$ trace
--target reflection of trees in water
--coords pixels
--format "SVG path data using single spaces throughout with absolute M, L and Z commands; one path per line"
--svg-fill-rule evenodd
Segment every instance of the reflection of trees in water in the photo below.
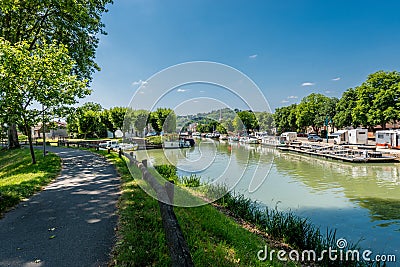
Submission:
M 356 203 L 361 207 L 368 209 L 372 220 L 400 220 L 400 190 L 399 186 L 400 180 L 400 164 L 382 164 L 378 165 L 362 164 L 352 164 L 328 160 L 291 153 L 281 153 L 274 161 L 276 167 L 279 172 L 289 175 L 310 187 L 320 191 L 336 188 L 341 189 L 347 198 Z M 400 224 L 400 221 L 390 222 Z M 387 226 L 387 224 L 383 224 L 380 226 Z
M 358 200 L 360 206 L 366 208 L 370 210 L 370 216 L 374 221 L 387 220 L 398 220 L 395 222 L 388 222 L 381 225 L 382 226 L 386 226 L 392 224 L 400 224 L 400 199 L 391 199 L 369 198 L 361 198 Z

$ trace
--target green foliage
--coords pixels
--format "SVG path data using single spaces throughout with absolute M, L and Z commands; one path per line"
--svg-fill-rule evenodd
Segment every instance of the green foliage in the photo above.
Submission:
M 342 96 L 336 105 L 336 110 L 337 112 L 333 119 L 333 120 L 335 124 L 338 128 L 342 128 L 348 126 L 352 126 L 356 127 L 360 124 L 354 120 L 353 117 L 353 111 L 356 106 L 357 96 L 355 89 L 351 88 L 347 89 L 342 95 Z
M 137 137 L 139 133 L 140 136 L 144 135 L 143 134 L 143 132 L 148 123 L 150 114 L 150 112 L 145 110 L 135 110 L 131 108 L 128 108 L 126 112 L 123 124 L 124 131 L 129 131 L 134 129 Z
M 45 157 L 40 157 L 35 165 L 30 164 L 31 159 L 29 150 L 25 149 L 17 149 L 15 150 L 4 151 L 0 153 L 0 214 L 20 202 L 22 199 L 27 198 L 32 195 L 55 178 L 59 173 L 61 169 L 61 159 L 54 154 L 50 153 Z
M 357 99 L 355 108 L 353 110 L 353 120 L 357 121 L 364 126 L 368 126 L 381 125 L 384 129 L 386 122 L 394 122 L 400 120 L 400 73 L 396 71 L 390 72 L 379 71 L 369 75 L 366 81 L 360 86 L 356 88 Z
M 0 36 L 2 44 L 6 41 L 12 46 L 21 51 L 23 56 L 13 53 L 18 62 L 22 58 L 28 62 L 32 61 L 34 66 L 40 66 L 41 70 L 34 73 L 32 69 L 22 68 L 17 64 L 13 64 L 1 62 L 0 66 L 17 67 L 25 71 L 12 70 L 15 75 L 14 80 L 18 77 L 31 81 L 31 85 L 23 84 L 24 88 L 31 91 L 35 88 L 45 88 L 60 89 L 60 85 L 64 90 L 58 90 L 66 95 L 76 96 L 68 91 L 72 81 L 61 81 L 58 74 L 69 68 L 68 74 L 72 74 L 70 78 L 77 76 L 79 81 L 86 83 L 91 80 L 92 73 L 99 68 L 94 61 L 95 53 L 99 39 L 98 33 L 104 33 L 104 25 L 101 21 L 101 14 L 107 11 L 105 6 L 113 0 L 94 0 L 90 1 L 76 0 L 63 1 L 53 0 L 44 1 L 38 0 L 22 1 L 13 0 L 9 1 L 0 1 Z M 54 60 L 46 61 L 48 44 L 52 44 L 54 48 L 64 48 L 69 57 L 67 61 L 63 63 L 67 58 L 65 56 L 59 58 L 60 72 L 55 74 Z M 11 147 L 19 147 L 15 123 L 21 123 L 20 118 L 13 113 L 8 113 L 6 121 L 10 126 L 9 142 Z M 38 78 L 43 71 L 48 69 L 48 76 L 52 76 L 54 87 Z M 45 94 L 39 103 L 43 103 L 43 98 L 57 102 L 62 99 L 51 94 Z M 20 106 L 11 104 L 24 110 L 30 105 Z M 32 148 L 32 162 L 36 161 Z M 27 91 L 26 99 L 32 98 Z M 24 55 L 31 55 L 30 60 Z M 43 62 L 40 64 L 36 64 L 38 60 Z M 2 83 L 0 87 L 5 87 Z M 46 62 L 50 63 L 49 67 Z
M 164 164 L 162 165 L 155 165 L 154 167 L 159 174 L 164 178 L 167 180 L 172 181 L 174 181 L 177 185 L 178 181 L 177 170 L 176 166 L 168 164 Z
M 158 145 L 162 145 L 163 141 L 162 142 L 162 137 L 160 136 L 148 136 L 150 137 L 146 137 L 146 141 L 150 144 L 160 146 Z
M 276 108 L 275 112 L 273 115 L 274 121 L 277 128 L 277 131 L 280 135 L 282 132 L 293 131 L 297 131 L 297 107 L 296 103 L 286 107 Z
M 70 134 L 73 133 L 77 134 L 78 137 L 89 138 L 98 137 L 96 138 L 107 137 L 107 126 L 104 122 L 105 118 L 104 116 L 108 111 L 102 109 L 101 105 L 96 103 L 89 102 L 71 111 L 67 118 L 67 128 Z
M 125 115 L 126 114 L 128 109 L 125 107 L 112 107 L 114 108 L 110 108 L 108 112 L 109 113 L 109 117 L 115 129 L 123 130 L 124 121 Z
M 112 0 L 93 0 L 89 1 L 77 0 L 68 0 L 64 1 L 54 0 L 43 1 L 39 0 L 22 1 L 13 0 L 9 1 L 0 1 L 0 35 L 13 44 L 24 41 L 29 45 L 28 50 L 36 49 L 40 43 L 52 43 L 56 40 L 58 44 L 63 44 L 67 46 L 69 55 L 76 63 L 73 67 L 73 73 L 82 78 L 90 79 L 93 72 L 99 68 L 94 61 L 96 49 L 99 41 L 99 37 L 98 33 L 105 33 L 103 29 L 104 25 L 101 21 L 101 15 L 107 11 L 105 7 Z
M 225 128 L 222 124 L 217 121 L 209 119 L 205 119 L 201 121 L 203 122 L 198 123 L 197 128 L 196 128 L 198 132 L 205 133 L 214 133 L 212 132 L 217 131 L 220 133 L 224 134 L 227 132 Z
M 200 177 L 193 174 L 189 176 L 185 176 L 179 177 L 177 174 L 177 170 L 176 166 L 168 164 L 164 164 L 162 165 L 158 165 L 154 166 L 154 167 L 159 174 L 165 179 L 169 181 L 173 181 L 175 184 L 184 186 L 189 187 L 197 187 L 201 185 L 201 182 Z
M 275 126 L 273 114 L 272 114 L 268 112 L 255 112 L 255 114 L 259 124 L 259 127 L 260 131 L 265 131 L 269 133 L 270 134 L 272 134 L 272 130 Z
M 330 98 L 321 94 L 313 93 L 303 98 L 297 108 L 297 119 L 296 121 L 298 128 L 304 128 L 310 126 L 312 127 L 314 132 L 318 133 L 321 127 L 325 124 L 326 118 L 333 118 L 336 113 L 336 104 L 338 99 L 334 98 Z
M 133 123 L 135 130 L 141 133 L 142 133 L 147 124 L 149 117 L 149 111 L 143 110 L 137 110 L 135 111 L 134 112 L 134 121 Z
M 233 132 L 234 130 L 233 120 L 232 119 L 228 119 L 224 121 L 223 121 L 222 125 L 223 125 L 227 132 Z
M 151 112 L 150 116 L 149 121 L 156 132 L 159 133 L 163 131 L 167 133 L 172 133 L 176 131 L 176 116 L 173 110 L 168 108 L 158 108 L 155 112 Z
M 44 43 L 31 52 L 30 48 L 30 44 L 24 41 L 19 43 L 13 44 L 1 38 L 0 39 L 0 93 L 2 100 L 0 103 L 0 109 L 7 112 L 0 114 L 0 116 L 5 116 L 4 121 L 11 121 L 23 125 L 26 132 L 30 132 L 30 127 L 34 125 L 45 117 L 45 122 L 49 122 L 49 117 L 56 115 L 61 116 L 65 114 L 67 110 L 67 106 L 77 103 L 77 98 L 83 98 L 91 92 L 86 85 L 88 80 L 81 80 L 78 76 L 70 74 L 76 62 L 71 59 L 65 46 L 54 42 L 49 44 Z M 30 144 L 32 155 L 32 162 L 35 163 L 35 157 L 30 134 L 29 137 Z
M 115 132 L 117 129 L 113 122 L 112 122 L 111 118 L 110 111 L 105 109 L 106 110 L 102 110 L 99 114 L 100 115 L 100 119 L 101 123 L 103 123 L 107 129 L 108 130 L 113 133 L 113 138 L 115 138 Z
M 104 126 L 101 123 L 100 117 L 100 113 L 92 110 L 87 110 L 82 113 L 79 119 L 78 124 L 79 133 L 83 135 L 85 139 L 89 137 L 103 137 L 101 132 L 104 132 L 104 128 L 100 128 L 100 126 Z
M 237 116 L 234 120 L 233 123 L 237 131 L 243 130 L 243 127 L 247 130 L 247 132 L 251 131 L 252 130 L 258 130 L 259 128 L 259 124 L 257 119 L 255 115 L 252 111 L 250 111 L 244 110 L 246 111 L 241 111 L 237 112 Z M 242 129 L 239 128 L 241 128 L 242 126 Z

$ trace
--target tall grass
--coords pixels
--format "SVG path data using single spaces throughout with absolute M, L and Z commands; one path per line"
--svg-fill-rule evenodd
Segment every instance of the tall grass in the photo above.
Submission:
M 198 187 L 202 184 L 201 183 L 200 177 L 196 176 L 197 175 L 183 176 L 179 177 L 177 174 L 177 170 L 176 166 L 171 165 L 167 164 L 162 164 L 164 165 L 158 165 L 154 166 L 154 167 L 159 174 L 163 177 L 169 181 L 173 181 L 175 184 L 188 187 Z
M 294 249 L 302 251 L 307 250 L 312 250 L 316 252 L 317 258 L 322 254 L 323 250 L 333 249 L 337 249 L 336 242 L 337 238 L 335 229 L 327 229 L 325 234 L 321 233 L 320 229 L 310 222 L 308 218 L 302 218 L 298 216 L 291 211 L 286 212 L 280 211 L 276 208 L 269 208 L 262 205 L 258 202 L 246 197 L 242 194 L 231 192 L 224 186 L 206 185 L 203 192 L 205 196 L 211 199 L 218 198 L 215 203 L 229 210 L 235 216 L 255 225 L 259 229 L 264 232 L 273 239 L 287 244 Z M 191 184 L 190 178 L 184 177 L 179 177 L 176 173 L 176 167 L 171 165 L 160 165 L 155 167 L 158 172 L 166 179 L 172 179 L 182 185 Z M 323 260 L 317 262 L 319 266 L 375 266 L 362 261 L 349 261 L 337 259 L 331 261 L 327 255 Z M 354 244 L 347 244 L 346 250 L 360 250 L 358 243 Z M 200 177 L 193 177 L 196 184 L 200 185 Z
M 333 249 L 337 249 L 336 240 L 337 242 L 336 229 L 327 229 L 325 235 L 322 234 L 319 228 L 314 225 L 306 218 L 302 218 L 294 214 L 292 211 L 286 212 L 279 211 L 276 207 L 272 209 L 261 205 L 261 204 L 246 197 L 242 194 L 237 194 L 233 192 L 229 192 L 227 188 L 223 186 L 209 186 L 206 191 L 206 195 L 211 197 L 220 195 L 224 196 L 214 202 L 232 212 L 234 216 L 241 218 L 248 222 L 253 223 L 256 227 L 264 232 L 274 240 L 279 240 L 287 244 L 293 248 L 301 251 L 306 250 L 312 250 L 316 252 L 317 258 L 321 255 L 323 250 Z M 373 266 L 361 261 L 349 261 L 337 259 L 331 261 L 327 255 L 323 260 L 317 262 L 319 266 Z M 358 243 L 354 244 L 349 243 L 345 250 L 360 250 Z

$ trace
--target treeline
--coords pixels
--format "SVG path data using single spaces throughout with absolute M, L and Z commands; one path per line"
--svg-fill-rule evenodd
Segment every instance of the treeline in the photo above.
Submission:
M 176 116 L 173 110 L 166 108 L 159 108 L 152 112 L 145 110 L 136 110 L 125 107 L 113 107 L 109 109 L 104 109 L 100 104 L 96 103 L 88 102 L 72 111 L 67 118 L 67 129 L 70 135 L 81 138 L 102 138 L 107 137 L 107 131 L 111 132 L 115 139 L 115 133 L 118 129 L 124 134 L 128 132 L 138 136 L 142 136 L 144 130 L 149 124 L 156 133 L 165 132 L 175 132 L 176 126 Z
M 307 127 L 312 127 L 313 131 L 318 133 L 324 125 L 330 125 L 334 127 L 341 128 L 350 126 L 355 127 L 365 127 L 370 129 L 379 124 L 384 130 L 387 123 L 397 123 L 400 119 L 400 73 L 396 71 L 390 72 L 378 71 L 368 76 L 367 80 L 360 85 L 354 88 L 350 88 L 345 91 L 340 99 L 325 96 L 321 94 L 313 93 L 303 98 L 299 104 L 293 104 L 289 106 L 277 108 L 274 114 L 274 120 L 278 133 L 289 131 L 306 131 Z
M 203 133 L 210 133 L 216 131 L 222 134 L 225 134 L 229 132 L 238 132 L 242 133 L 245 132 L 249 133 L 255 131 L 265 131 L 271 133 L 274 127 L 273 119 L 273 115 L 268 112 L 254 112 L 250 110 L 241 110 L 235 109 L 234 111 L 229 109 L 230 112 L 227 112 L 225 108 L 222 110 L 226 112 L 219 118 L 214 114 L 219 114 L 217 110 L 210 113 L 201 113 L 200 115 L 201 117 L 194 116 L 190 118 L 190 119 L 182 129 L 183 131 L 187 130 L 187 125 L 196 122 L 197 124 L 196 131 Z

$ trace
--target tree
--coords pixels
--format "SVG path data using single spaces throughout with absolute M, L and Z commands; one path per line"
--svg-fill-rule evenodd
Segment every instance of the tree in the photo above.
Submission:
M 297 109 L 297 126 L 300 128 L 311 126 L 314 132 L 319 133 L 320 128 L 325 124 L 327 117 L 333 118 L 335 114 L 335 107 L 337 100 L 336 98 L 332 99 L 328 97 L 321 94 L 316 93 L 312 93 L 302 99 Z
M 252 111 L 241 111 L 237 112 L 238 117 L 239 117 L 247 131 L 249 132 L 249 131 L 258 129 L 259 127 L 258 121 L 255 115 Z M 236 124 L 238 124 L 238 121 L 236 121 Z
M 360 86 L 356 88 L 357 98 L 356 105 L 353 111 L 353 118 L 361 123 L 362 125 L 367 126 L 381 125 L 384 130 L 387 122 L 397 122 L 400 118 L 400 73 L 396 71 L 390 72 L 379 71 L 369 75 L 366 81 Z
M 216 126 L 216 131 L 220 133 L 221 134 L 227 134 L 227 130 L 226 129 L 223 125 L 223 124 L 218 123 L 217 128 Z
M 65 46 L 54 43 L 48 44 L 44 43 L 42 46 L 31 51 L 29 43 L 23 42 L 13 45 L 9 42 L 1 38 L 0 41 L 0 92 L 1 98 L 0 107 L 13 121 L 22 125 L 27 133 L 30 133 L 31 127 L 41 119 L 45 118 L 46 123 L 46 117 L 53 114 L 62 115 L 66 110 L 65 105 L 71 105 L 76 103 L 78 98 L 82 98 L 92 92 L 86 87 L 87 81 L 81 80 L 75 75 L 70 75 L 75 62 L 68 55 Z M 29 134 L 28 137 L 32 159 L 32 163 L 36 163 L 35 155 L 32 144 L 32 136 Z M 32 106 L 36 103 L 39 107 Z
M 150 114 L 150 122 L 154 130 L 158 133 L 159 133 L 164 130 L 166 132 L 174 132 L 176 129 L 176 116 L 173 110 L 168 108 L 158 108 L 158 109 Z
M 245 130 L 245 126 L 244 126 L 243 122 L 239 116 L 237 115 L 233 120 L 232 125 L 233 123 L 234 130 L 237 132 L 241 132 Z
M 113 136 L 114 139 L 115 137 L 115 131 L 118 129 L 112 121 L 110 111 L 105 109 L 106 110 L 101 111 L 99 115 L 100 115 L 100 120 L 106 127 L 108 131 L 112 132 Z
M 232 132 L 234 131 L 234 127 L 233 122 L 231 119 L 228 119 L 224 121 L 223 124 L 223 125 L 228 132 Z
M 270 135 L 272 132 L 273 127 L 274 129 L 274 118 L 272 114 L 268 112 L 256 112 L 255 114 L 257 118 L 259 124 L 260 130 L 262 130 L 268 132 Z
M 96 111 L 92 110 L 84 110 L 80 115 L 78 122 L 79 133 L 84 136 L 82 137 L 85 138 L 91 138 L 95 137 L 98 138 L 102 137 L 106 137 L 107 133 L 107 128 L 101 121 L 101 115 L 100 117 L 101 112 Z
M 109 111 L 111 121 L 116 129 L 122 130 L 123 129 L 125 114 L 126 114 L 128 109 L 125 107 L 112 107 L 114 108 L 110 108 Z
M 275 122 L 275 127 L 277 127 L 277 131 L 279 134 L 283 132 L 292 131 L 297 131 L 297 104 L 292 104 L 292 105 L 284 107 L 278 108 L 276 108 L 275 113 L 273 114 L 274 124 Z
M 143 132 L 143 131 L 147 125 L 148 119 L 149 121 L 149 116 L 150 112 L 146 110 L 135 110 L 133 114 L 133 123 L 135 130 L 142 134 Z
M 82 106 L 72 109 L 69 113 L 67 117 L 67 129 L 70 134 L 75 133 L 76 135 L 84 137 L 85 133 L 80 131 L 80 127 L 86 128 L 91 126 L 85 126 L 87 125 L 82 126 L 85 114 L 88 111 L 92 111 L 97 114 L 100 119 L 97 125 L 99 127 L 94 127 L 95 131 L 85 134 L 89 134 L 91 136 L 104 136 L 107 129 L 103 122 L 101 120 L 101 114 L 103 109 L 101 105 L 97 103 L 89 102 L 85 102 Z
M 81 80 L 89 82 L 94 71 L 100 69 L 94 61 L 95 55 L 95 51 L 99 41 L 98 33 L 105 34 L 104 30 L 104 25 L 101 21 L 101 15 L 107 11 L 105 7 L 112 0 L 93 0 L 89 1 L 79 0 L 67 0 L 65 1 L 53 0 L 44 1 L 40 0 L 12 0 L 8 1 L 0 1 L 0 36 L 10 43 L 12 46 L 24 41 L 27 45 L 26 48 L 30 51 L 41 48 L 42 44 L 48 44 L 52 43 L 63 44 L 68 47 L 67 53 L 75 62 L 72 67 L 71 72 Z M 9 126 L 8 131 L 9 147 L 19 147 L 15 119 L 13 116 L 8 116 L 7 122 Z
M 356 106 L 357 96 L 355 89 L 351 88 L 349 88 L 349 89 L 345 91 L 339 101 L 337 102 L 336 107 L 336 114 L 333 119 L 333 120 L 338 128 L 342 128 L 348 126 L 350 126 L 357 127 L 360 123 L 353 119 L 353 111 Z

